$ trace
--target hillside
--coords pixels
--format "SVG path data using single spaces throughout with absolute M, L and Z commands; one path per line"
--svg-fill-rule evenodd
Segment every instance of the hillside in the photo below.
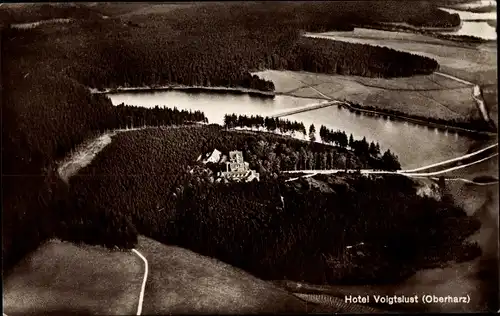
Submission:
M 217 148 L 225 152 L 236 149 L 242 150 L 251 168 L 261 173 L 263 179 L 274 179 L 279 171 L 301 166 L 301 162 L 310 161 L 321 156 L 325 158 L 330 157 L 330 164 L 341 166 L 347 161 L 353 166 L 366 164 L 352 152 L 342 148 L 306 142 L 271 134 L 256 135 L 244 133 L 225 131 L 222 127 L 215 125 L 204 126 L 194 125 L 181 127 L 169 127 L 128 132 L 114 136 L 110 145 L 97 155 L 93 161 L 70 180 L 70 188 L 58 191 L 56 199 L 57 219 L 62 223 L 52 230 L 62 238 L 74 241 L 84 241 L 93 244 L 114 243 L 126 247 L 135 240 L 135 227 L 143 234 L 163 240 L 169 240 L 165 227 L 172 216 L 170 211 L 176 207 L 183 189 L 192 181 L 210 181 L 205 175 L 196 179 L 198 175 L 190 172 L 200 163 L 195 162 L 199 155 Z M 111 238 L 114 227 L 120 227 L 120 235 Z M 86 229 L 93 229 L 93 234 L 86 234 Z M 105 224 L 104 219 L 112 221 Z
M 24 259 L 4 281 L 4 312 L 10 315 L 85 314 L 135 314 L 144 273 L 144 263 L 138 256 L 128 251 L 114 251 L 99 247 L 80 246 L 56 240 L 52 240 L 45 243 L 29 256 Z M 148 259 L 149 272 L 143 305 L 143 314 L 187 314 L 200 312 L 218 313 L 295 312 L 304 313 L 318 308 L 301 300 L 290 294 L 254 277 L 218 261 L 198 255 L 188 250 L 162 244 L 144 237 L 140 237 L 136 249 Z
M 311 185 L 305 180 L 285 184 L 275 180 L 273 173 L 281 157 L 299 157 L 302 150 L 308 155 L 327 150 L 337 159 L 351 158 L 354 163 L 358 158 L 353 152 L 319 144 L 312 148 L 308 143 L 279 136 L 252 134 L 225 131 L 216 126 L 192 126 L 184 127 L 135 131 L 115 136 L 113 142 L 100 153 L 91 164 L 81 170 L 70 182 L 70 191 L 66 202 L 59 207 L 65 210 L 64 222 L 73 228 L 64 235 L 67 240 L 101 244 L 133 240 L 134 234 L 130 229 L 127 239 L 109 239 L 107 233 L 114 229 L 87 214 L 107 214 L 111 223 L 124 222 L 139 233 L 165 243 L 172 244 L 218 259 L 265 279 L 285 279 L 323 284 L 348 284 L 397 282 L 408 277 L 420 268 L 441 266 L 452 259 L 461 262 L 477 257 L 481 252 L 478 246 L 464 241 L 481 226 L 477 220 L 467 217 L 464 211 L 447 198 L 437 200 L 422 195 L 414 182 L 401 176 L 366 178 L 360 175 L 316 176 L 321 185 Z M 222 151 L 241 150 L 252 168 L 262 173 L 261 182 L 231 184 L 215 183 L 211 169 L 195 161 L 199 155 L 216 148 Z M 370 241 L 359 253 L 347 251 L 350 245 Z M 90 230 L 94 231 L 92 235 L 84 234 Z M 75 234 L 75 228 L 83 233 Z

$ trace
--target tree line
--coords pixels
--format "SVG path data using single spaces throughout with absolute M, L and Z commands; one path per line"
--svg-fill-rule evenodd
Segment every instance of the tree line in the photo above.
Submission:
M 115 107 L 115 117 L 116 121 L 114 123 L 115 128 L 137 127 L 150 126 L 165 126 L 182 124 L 186 122 L 199 122 L 208 123 L 208 120 L 203 112 L 198 110 L 194 111 L 189 110 L 180 110 L 175 107 L 173 108 L 156 106 L 152 108 L 148 108 L 137 106 L 132 106 L 121 103 Z
M 344 131 L 333 131 L 322 125 L 319 132 L 322 143 L 338 146 L 343 149 L 349 148 L 354 151 L 355 156 L 368 162 L 367 164 L 375 169 L 379 169 L 392 171 L 401 169 L 397 156 L 388 149 L 381 155 L 379 143 L 372 142 L 368 142 L 364 136 L 361 140 L 354 140 L 352 133 L 349 137 Z M 229 128 L 239 127 L 260 128 L 265 128 L 268 132 L 273 132 L 277 130 L 282 133 L 294 132 L 298 132 L 306 136 L 306 129 L 302 122 L 290 121 L 285 119 L 265 117 L 257 115 L 247 115 L 225 114 L 224 119 L 224 127 Z M 334 169 L 334 166 L 349 169 L 363 166 L 358 164 L 350 165 L 346 163 L 341 166 L 338 164 L 333 163 L 333 159 L 324 153 L 310 159 L 306 158 L 305 154 L 299 157 L 298 161 L 299 165 L 293 164 L 294 170 L 307 169 Z M 315 140 L 315 127 L 313 123 L 309 128 L 309 138 L 313 143 Z
M 329 129 L 322 125 L 320 128 L 320 136 L 323 142 L 334 144 L 342 148 L 348 147 L 353 150 L 356 156 L 370 160 L 372 165 L 377 169 L 379 169 L 391 171 L 400 170 L 401 168 L 397 155 L 393 154 L 388 148 L 382 155 L 380 150 L 380 146 L 378 142 L 368 142 L 364 136 L 361 140 L 355 140 L 351 133 L 348 139 L 346 132 L 340 130 L 334 131 Z M 310 128 L 314 127 L 312 124 Z
M 255 128 L 259 128 L 263 127 L 270 132 L 278 131 L 282 133 L 295 132 L 301 133 L 306 136 L 306 130 L 304 124 L 301 122 L 295 121 L 291 121 L 287 119 L 274 118 L 270 117 L 265 117 L 258 115 L 247 115 L 225 114 L 223 122 L 225 128 L 230 128 L 239 127 L 241 128 L 246 127 Z

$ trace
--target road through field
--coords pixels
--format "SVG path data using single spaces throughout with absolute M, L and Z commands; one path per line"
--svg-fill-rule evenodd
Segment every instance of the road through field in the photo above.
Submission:
M 480 86 L 473 83 L 457 77 L 447 74 L 439 72 L 433 72 L 436 74 L 456 81 L 462 83 L 473 86 L 472 95 L 472 96 L 476 103 L 482 115 L 484 120 L 489 123 L 491 122 L 484 100 L 482 98 L 481 90 Z

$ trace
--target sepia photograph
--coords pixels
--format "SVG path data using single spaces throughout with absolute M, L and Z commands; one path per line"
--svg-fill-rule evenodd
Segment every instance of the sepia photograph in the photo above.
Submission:
M 3 316 L 48 315 L 130 315 L 500 313 L 497 22 L 497 1 L 473 0 L 348 0 L 340 1 L 0 2 L 0 48 L 2 267 Z

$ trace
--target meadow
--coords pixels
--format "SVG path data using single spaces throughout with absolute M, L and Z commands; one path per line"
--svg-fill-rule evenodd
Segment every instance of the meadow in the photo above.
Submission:
M 412 54 L 424 56 L 434 59 L 440 64 L 440 71 L 444 72 L 481 85 L 486 85 L 496 83 L 496 76 L 495 74 L 497 61 L 496 56 L 496 46 L 489 44 L 473 45 L 454 42 L 443 40 L 438 40 L 428 36 L 416 34 L 392 32 L 360 28 L 356 28 L 353 32 L 329 32 L 314 34 L 307 34 L 307 36 L 363 44 L 386 47 L 401 51 L 407 52 Z
M 135 313 L 144 270 L 143 264 L 140 258 L 128 251 L 115 251 L 101 247 L 91 246 L 81 246 L 57 240 L 52 240 L 43 244 L 33 253 L 25 257 L 3 281 L 3 309 L 9 315 L 27 315 L 33 313 L 51 313 L 116 314 L 131 314 Z
M 447 120 L 467 121 L 472 118 L 482 118 L 472 96 L 472 87 L 435 74 L 390 79 L 378 78 L 370 78 L 355 76 L 318 74 L 314 73 L 268 70 L 254 73 L 260 77 L 274 82 L 277 93 L 309 98 L 329 98 L 348 101 L 367 106 L 373 106 L 380 109 L 399 111 L 411 115 L 426 117 L 441 118 Z
M 35 251 L 20 262 L 8 277 L 4 279 L 3 311 L 9 315 L 70 315 L 106 314 L 113 315 L 136 314 L 144 272 L 144 262 L 135 254 L 130 251 L 115 250 L 97 246 L 78 245 L 54 239 L 46 242 Z M 144 314 L 185 314 L 203 312 L 221 313 L 290 312 L 304 313 L 312 311 L 321 311 L 326 312 L 330 310 L 305 302 L 270 283 L 258 279 L 245 272 L 214 259 L 202 256 L 185 249 L 163 244 L 140 235 L 136 248 L 148 261 L 148 274 L 142 310 Z

